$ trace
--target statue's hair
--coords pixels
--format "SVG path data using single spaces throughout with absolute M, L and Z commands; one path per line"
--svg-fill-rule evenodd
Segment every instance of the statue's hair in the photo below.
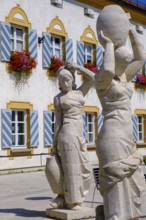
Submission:
M 63 65 L 62 68 L 61 66 L 57 72 L 57 75 L 58 77 L 63 76 L 67 76 L 71 78 L 72 80 L 72 89 L 75 90 L 76 88 L 75 80 L 75 76 L 76 75 L 72 74 L 72 72 L 65 68 L 64 67 Z

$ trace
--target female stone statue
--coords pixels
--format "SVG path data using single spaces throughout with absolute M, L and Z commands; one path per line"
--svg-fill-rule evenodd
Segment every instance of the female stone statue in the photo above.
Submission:
M 128 84 L 128 83 L 138 72 L 142 68 L 145 59 L 145 55 L 143 47 L 139 40 L 138 35 L 134 27 L 129 22 L 127 15 L 120 6 L 113 5 L 107 6 L 101 11 L 97 21 L 97 31 L 99 40 L 105 49 L 103 63 L 98 75 L 96 73 L 95 82 L 97 93 L 103 109 L 102 113 L 104 117 L 103 126 L 99 134 L 98 139 L 96 144 L 99 161 L 100 175 L 100 191 L 103 196 L 104 202 L 104 214 L 106 220 L 123 220 L 136 219 L 140 216 L 146 214 L 146 210 L 145 206 L 144 197 L 146 202 L 146 186 L 144 181 L 144 177 L 140 165 L 142 162 L 142 156 L 137 152 L 132 140 L 132 131 L 131 108 L 130 100 L 132 95 L 132 90 Z M 125 44 L 129 36 L 131 41 L 133 52 L 133 58 Z
M 87 93 L 93 84 L 94 78 L 94 74 L 90 71 L 66 60 L 65 67 L 60 69 L 58 73 L 59 87 L 61 91 L 54 99 L 55 115 L 56 120 L 55 122 L 54 137 L 53 152 L 55 153 L 59 166 L 60 171 L 59 172 L 60 178 L 57 179 L 61 182 L 55 188 L 55 180 L 52 186 L 53 192 L 58 194 L 58 195 L 51 204 L 53 208 L 61 208 L 66 207 L 73 210 L 79 210 L 87 193 L 89 189 L 90 184 L 91 168 L 89 163 L 85 141 L 83 135 L 83 124 L 82 119 L 83 107 L 85 102 L 84 97 Z M 77 89 L 75 89 L 74 79 L 74 75 L 71 73 L 76 71 L 75 70 L 79 71 L 84 75 L 85 79 L 81 86 Z M 55 171 L 57 176 L 57 172 Z M 49 175 L 48 180 L 49 182 Z

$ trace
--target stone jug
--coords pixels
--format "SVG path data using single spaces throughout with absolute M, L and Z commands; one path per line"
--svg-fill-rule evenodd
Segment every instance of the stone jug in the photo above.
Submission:
M 60 157 L 56 155 L 50 155 L 52 156 L 48 157 L 46 161 L 45 172 L 48 182 L 53 192 L 53 193 L 58 194 L 63 194 L 63 173 L 61 164 Z

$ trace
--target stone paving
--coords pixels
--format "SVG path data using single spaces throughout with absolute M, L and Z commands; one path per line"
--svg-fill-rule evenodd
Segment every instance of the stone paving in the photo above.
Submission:
M 20 173 L 18 174 L 0 175 L 0 220 L 31 220 L 35 219 L 42 220 L 48 219 L 45 214 L 45 209 L 49 208 L 49 204 L 51 200 L 54 196 L 49 186 L 45 176 L 44 171 L 36 171 L 38 172 Z M 92 183 L 88 194 L 85 203 L 86 206 L 91 207 L 95 207 L 98 205 L 102 204 L 102 198 L 99 193 L 99 191 L 95 188 L 94 184 L 94 180 L 92 178 Z M 144 217 L 143 220 L 146 220 Z M 95 196 L 94 194 L 95 191 Z
M 31 220 L 36 219 L 40 220 L 49 219 L 45 215 L 45 210 L 50 207 L 49 204 L 54 195 L 53 194 L 49 186 L 45 176 L 44 171 L 38 171 L 40 172 L 20 173 L 18 174 L 0 175 L 0 220 L 23 220 L 21 219 Z M 86 199 L 85 204 L 89 207 L 95 207 L 99 204 L 102 204 L 102 199 L 98 192 L 94 187 L 94 183 L 92 180 L 90 191 Z M 95 189 L 95 196 L 93 202 L 93 197 L 94 189 Z

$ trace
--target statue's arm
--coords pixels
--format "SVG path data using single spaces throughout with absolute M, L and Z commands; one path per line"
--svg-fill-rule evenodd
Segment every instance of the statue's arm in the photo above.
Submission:
M 130 81 L 140 70 L 144 64 L 145 60 L 146 62 L 146 57 L 145 53 L 144 48 L 140 40 L 138 33 L 137 33 L 135 28 L 132 24 L 131 26 L 131 30 L 130 28 L 129 35 L 133 51 L 134 59 L 131 64 L 129 64 L 125 71 L 127 79 L 127 81 Z
M 53 152 L 56 153 L 58 152 L 57 146 L 58 144 L 58 135 L 60 130 L 62 126 L 62 120 L 63 122 L 62 116 L 63 118 L 62 113 L 62 112 L 59 102 L 59 98 L 56 96 L 54 99 L 54 109 L 55 117 L 54 132 L 53 147 Z
M 91 71 L 86 68 L 83 67 L 77 64 L 73 63 L 69 61 L 66 61 L 65 63 L 65 67 L 71 71 L 76 71 L 76 70 L 81 73 L 82 73 L 85 79 L 81 86 L 77 89 L 80 90 L 83 94 L 85 96 L 94 83 L 94 76 L 95 74 Z
M 115 75 L 115 60 L 114 49 L 114 45 L 112 41 L 108 38 L 104 36 L 102 32 L 101 31 L 101 35 L 103 42 L 104 40 L 105 48 L 104 54 L 103 61 L 100 71 L 96 74 L 95 80 L 96 79 L 95 83 L 96 87 L 97 90 L 106 89 L 110 84 Z
M 80 71 L 84 77 L 84 80 L 80 87 L 77 89 L 80 90 L 83 94 L 84 97 L 88 92 L 89 90 L 93 85 L 94 83 L 95 73 L 94 73 L 86 68 L 79 66 L 78 69 L 79 73 Z

